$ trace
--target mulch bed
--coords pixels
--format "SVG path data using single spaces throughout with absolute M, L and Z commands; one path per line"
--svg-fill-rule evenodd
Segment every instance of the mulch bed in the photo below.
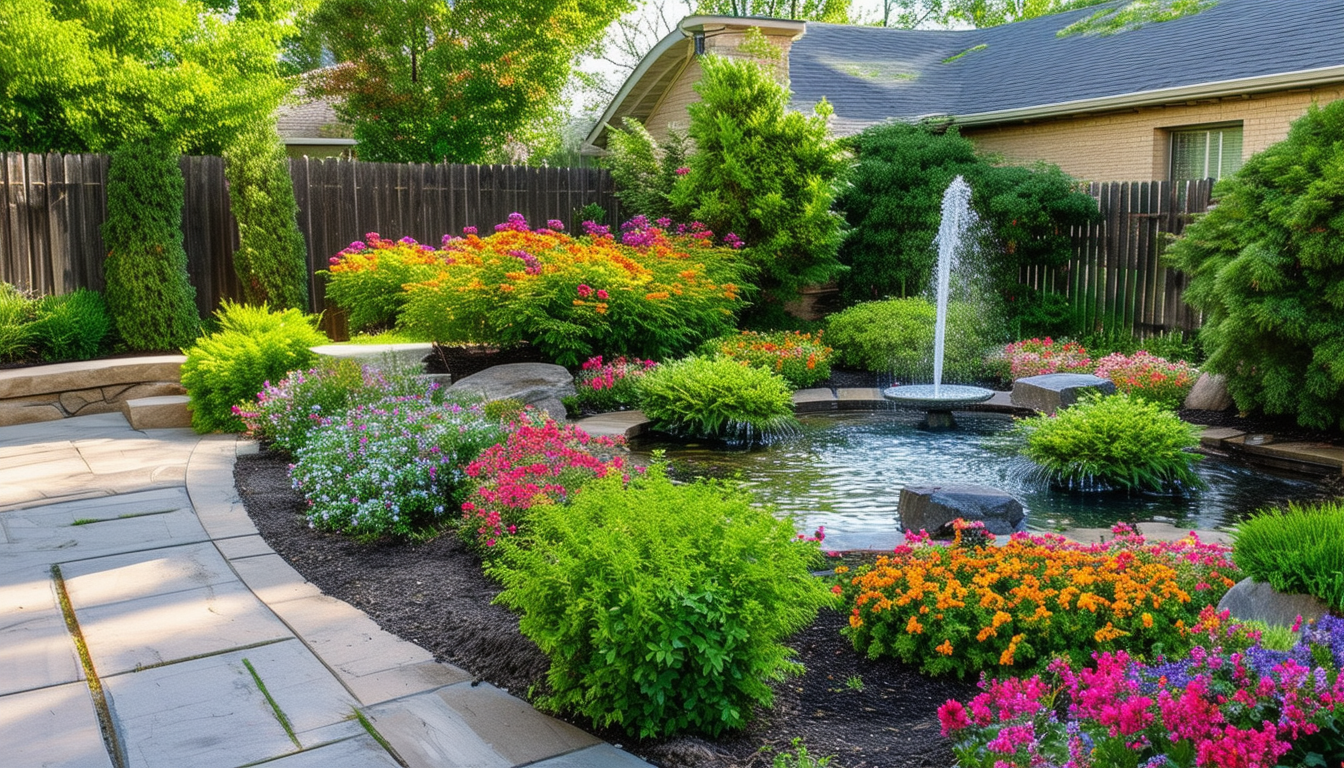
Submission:
M 423 544 L 390 543 L 360 544 L 343 537 L 309 529 L 302 499 L 290 486 L 285 457 L 265 452 L 238 458 L 234 481 L 252 518 L 266 542 L 306 578 L 328 594 L 364 610 L 385 630 L 423 646 L 438 659 L 468 669 L 474 676 L 525 697 L 532 686 L 543 685 L 548 661 L 538 648 L 519 633 L 517 617 L 491 602 L 500 588 L 482 574 L 479 560 L 450 533 Z M 835 755 L 834 768 L 945 768 L 954 762 L 949 743 L 940 736 L 935 709 L 948 698 L 968 699 L 976 689 L 972 683 L 924 677 L 910 667 L 888 659 L 872 661 L 858 655 L 839 633 L 846 617 L 833 611 L 824 611 L 815 623 L 788 641 L 808 672 L 776 686 L 776 703 L 742 733 L 717 740 L 682 737 L 658 741 L 631 741 L 614 732 L 593 731 L 656 764 L 673 768 L 763 767 L 771 764 L 773 749 L 787 749 L 791 740 L 800 736 L 813 756 Z

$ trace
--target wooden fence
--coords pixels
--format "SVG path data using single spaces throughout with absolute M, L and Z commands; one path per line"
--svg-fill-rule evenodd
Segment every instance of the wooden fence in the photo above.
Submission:
M 1206 211 L 1210 204 L 1213 179 L 1184 182 L 1128 182 L 1092 183 L 1087 191 L 1097 200 L 1102 215 L 1098 224 L 1074 230 L 1074 257 L 1064 266 L 1024 268 L 1020 281 L 1038 289 L 1068 296 L 1081 329 L 1128 328 L 1143 336 L 1170 330 L 1189 331 L 1199 327 L 1201 316 L 1181 299 L 1188 276 L 1164 264 L 1161 258 L 1167 239 L 1180 234 L 1195 214 Z
M 618 211 L 608 171 L 591 168 L 364 163 L 346 159 L 290 159 L 290 170 L 299 207 L 299 224 L 305 238 L 310 274 L 327 266 L 329 257 L 370 231 L 394 238 L 409 236 L 423 243 L 437 245 L 441 237 L 473 225 L 487 232 L 513 212 L 523 213 L 534 226 L 555 218 L 573 228 L 577 211 L 592 202 L 607 209 L 607 222 L 615 222 Z M 83 287 L 102 289 L 105 249 L 100 232 L 106 213 L 107 155 L 2 153 L 0 163 L 0 280 L 37 293 L 64 293 Z M 222 158 L 193 156 L 180 158 L 186 185 L 182 227 L 190 277 L 202 315 L 212 312 L 222 299 L 241 299 L 241 289 L 232 267 L 238 243 L 237 227 L 230 210 Z M 310 285 L 311 311 L 326 310 L 322 279 L 313 275 Z

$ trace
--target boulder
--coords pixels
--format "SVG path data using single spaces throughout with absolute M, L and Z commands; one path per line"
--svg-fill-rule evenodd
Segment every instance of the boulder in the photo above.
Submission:
M 1291 627 L 1300 615 L 1304 621 L 1314 620 L 1329 613 L 1329 606 L 1322 601 L 1310 595 L 1281 593 L 1268 584 L 1245 578 L 1232 587 L 1221 599 L 1217 607 L 1218 612 L 1230 611 L 1232 617 L 1245 621 L 1260 621 L 1270 625 Z
M 557 421 L 564 421 L 565 411 L 561 398 L 574 395 L 573 376 L 562 366 L 545 363 L 514 363 L 496 366 L 463 378 L 447 388 L 447 392 L 469 392 L 478 394 L 489 400 L 514 399 L 546 411 Z
M 1223 411 L 1228 410 L 1234 407 L 1234 402 L 1227 389 L 1225 377 L 1219 374 L 1202 373 L 1197 380 L 1184 402 L 1184 408 L 1198 410 Z
M 1014 382 L 1011 397 L 1012 405 L 1052 415 L 1058 410 L 1069 407 L 1078 401 L 1085 393 L 1094 391 L 1106 395 L 1114 394 L 1116 390 L 1113 382 L 1108 379 L 1087 374 L 1046 374 L 1019 379 Z
M 1026 516 L 1022 504 L 1011 495 L 999 489 L 978 485 L 908 486 L 901 491 L 898 514 L 902 529 L 908 532 L 927 531 L 936 536 L 951 536 L 950 523 L 958 518 L 968 521 L 984 522 L 985 530 L 994 535 L 1005 535 L 1025 530 Z

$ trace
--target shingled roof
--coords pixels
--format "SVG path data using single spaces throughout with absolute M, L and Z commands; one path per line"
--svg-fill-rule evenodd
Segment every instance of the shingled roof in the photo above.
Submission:
M 1102 108 L 1118 97 L 1133 96 L 1132 101 L 1210 97 L 1309 85 L 1314 72 L 1324 81 L 1344 81 L 1344 0 L 1221 0 L 1196 14 L 1111 35 L 1056 35 L 1061 29 L 1100 10 L 1125 5 L 1119 2 L 985 29 L 956 31 L 908 30 L 810 23 L 790 51 L 790 74 L 794 106 L 805 111 L 824 96 L 836 109 L 838 132 L 846 133 L 889 118 L 908 121 L 947 115 L 962 124 L 990 123 L 1053 106 L 1059 114 Z M 1288 73 L 1297 73 L 1291 82 L 1281 82 Z

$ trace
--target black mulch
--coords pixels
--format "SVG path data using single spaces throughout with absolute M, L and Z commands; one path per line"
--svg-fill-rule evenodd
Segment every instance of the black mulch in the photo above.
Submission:
M 427 648 L 440 660 L 459 665 L 477 677 L 525 697 L 532 686 L 543 684 L 547 661 L 538 648 L 519 633 L 516 616 L 491 602 L 499 588 L 482 574 L 479 560 L 450 534 L 423 544 L 362 544 L 307 528 L 301 497 L 289 485 L 286 459 L 270 453 L 241 457 L 234 472 L 237 487 L 254 522 L 269 545 L 323 592 L 363 609 L 384 629 Z M 955 680 L 926 678 L 910 667 L 890 660 L 871 661 L 859 656 L 839 633 L 846 617 L 826 610 L 815 623 L 789 640 L 808 672 L 777 686 L 776 703 L 741 734 L 716 740 L 683 737 L 659 741 L 631 741 L 611 732 L 593 731 L 656 764 L 680 768 L 763 767 L 771 764 L 769 749 L 787 748 L 792 738 L 801 737 L 813 756 L 835 755 L 834 768 L 946 768 L 954 763 L 948 742 L 940 737 L 935 709 L 948 698 L 970 698 L 975 686 Z

